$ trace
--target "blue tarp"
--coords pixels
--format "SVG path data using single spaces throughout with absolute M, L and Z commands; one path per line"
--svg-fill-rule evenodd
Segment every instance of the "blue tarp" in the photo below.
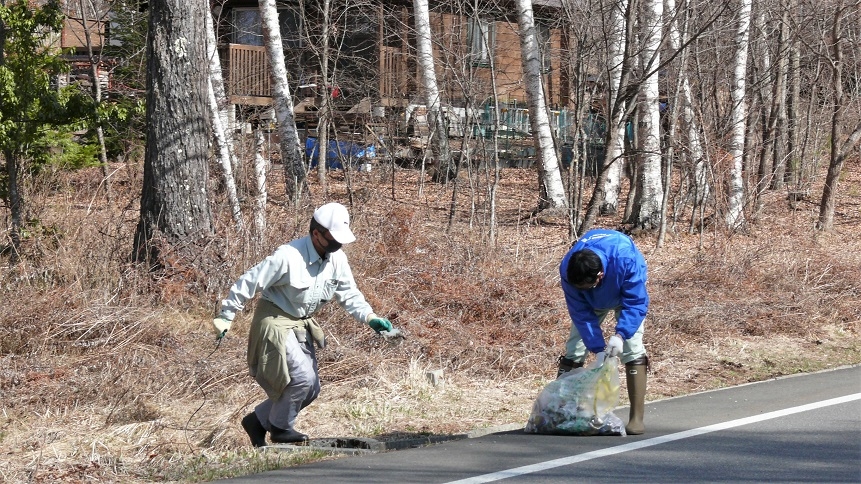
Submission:
M 376 152 L 374 145 L 362 146 L 351 142 L 330 140 L 328 143 L 328 149 L 326 154 L 327 168 L 332 169 L 339 169 L 343 168 L 342 161 L 345 160 L 352 165 L 359 162 L 369 162 L 369 159 L 375 158 Z M 317 165 L 319 157 L 318 141 L 317 138 L 307 137 L 305 145 L 306 155 L 310 161 L 310 166 L 313 167 Z

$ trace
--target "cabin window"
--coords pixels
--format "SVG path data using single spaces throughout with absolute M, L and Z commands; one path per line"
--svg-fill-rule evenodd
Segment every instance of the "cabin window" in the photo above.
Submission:
M 494 24 L 491 20 L 483 18 L 470 19 L 468 32 L 469 54 L 473 65 L 482 66 L 490 66 L 491 60 L 492 59 L 495 33 Z
M 541 58 L 541 63 L 543 72 L 549 72 L 551 69 L 551 29 L 547 24 L 539 23 L 535 23 L 536 31 L 536 40 Z
M 233 30 L 232 43 L 259 46 L 264 45 L 261 15 L 258 8 L 237 8 L 232 11 Z M 282 44 L 285 50 L 302 48 L 304 44 L 302 33 L 302 19 L 294 10 L 283 8 L 278 10 L 280 30 L 282 37 Z

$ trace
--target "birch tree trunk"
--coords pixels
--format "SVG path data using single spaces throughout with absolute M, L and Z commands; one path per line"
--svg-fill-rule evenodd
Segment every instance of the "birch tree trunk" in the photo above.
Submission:
M 255 132 L 255 156 L 254 169 L 256 184 L 256 191 L 254 199 L 254 211 L 253 215 L 255 235 L 254 240 L 258 242 L 264 240 L 266 229 L 267 220 L 266 213 L 266 207 L 268 195 L 266 181 L 268 166 L 267 160 L 263 155 L 265 144 L 262 130 L 258 128 Z
M 631 19 L 629 13 L 629 0 L 620 0 L 613 4 L 609 37 L 610 54 L 608 67 L 609 89 L 607 112 L 609 113 L 607 125 L 606 151 L 603 169 L 607 171 L 606 177 L 603 185 L 603 201 L 600 207 L 600 214 L 613 214 L 617 212 L 621 187 L 621 181 L 625 161 L 623 157 L 626 129 L 625 110 L 625 101 L 619 95 L 624 67 L 626 48 Z
M 416 32 L 417 62 L 424 88 L 428 113 L 429 132 L 431 137 L 428 141 L 434 154 L 433 165 L 436 169 L 433 175 L 435 181 L 446 183 L 450 178 L 456 177 L 456 167 L 453 165 L 449 145 L 447 124 L 442 110 L 439 90 L 435 70 L 432 42 L 428 0 L 414 0 L 414 11 Z
M 700 129 L 693 106 L 693 97 L 691 85 L 688 73 L 688 55 L 685 54 L 679 71 L 680 95 L 676 102 L 679 103 L 681 123 L 680 130 L 684 130 L 686 137 L 687 153 L 693 168 L 691 181 L 694 188 L 694 197 L 693 204 L 694 210 L 706 201 L 710 195 L 710 186 L 707 176 L 707 169 Z M 677 13 L 675 0 L 667 0 L 667 13 L 671 19 L 669 23 L 669 46 L 674 51 L 678 51 L 686 39 L 681 32 L 688 32 L 686 27 L 680 28 L 678 20 L 682 17 L 686 26 L 688 19 L 687 15 L 681 16 Z
M 207 13 L 205 17 L 207 40 L 207 56 L 209 67 L 210 78 L 218 108 L 216 112 L 224 133 L 226 142 L 230 152 L 231 162 L 235 168 L 237 160 L 235 159 L 233 142 L 234 118 L 232 114 L 233 106 L 228 100 L 224 83 L 220 58 L 217 51 L 217 42 L 214 25 L 214 21 L 211 10 L 207 8 Z M 210 3 L 206 1 L 206 6 Z
M 272 91 L 275 113 L 279 129 L 281 158 L 285 171 L 286 195 L 294 204 L 298 204 L 307 188 L 307 175 L 303 160 L 303 152 L 295 122 L 294 107 L 289 86 L 282 41 L 276 4 L 276 0 L 259 0 L 264 41 L 272 69 Z
M 204 17 L 206 36 L 206 52 L 208 63 L 208 74 L 207 93 L 211 116 L 212 130 L 216 147 L 217 158 L 222 169 L 222 179 L 226 191 L 231 214 L 237 229 L 242 231 L 243 225 L 240 204 L 238 198 L 233 169 L 236 164 L 230 137 L 225 123 L 228 118 L 222 107 L 226 102 L 220 60 L 216 48 L 216 39 L 211 11 L 207 8 Z
M 732 159 L 728 184 L 728 205 L 725 217 L 725 222 L 728 228 L 735 230 L 743 227 L 745 223 L 744 210 L 744 196 L 743 165 L 747 112 L 746 97 L 746 86 L 748 43 L 750 28 L 751 0 L 740 0 L 740 7 L 735 42 L 736 51 L 731 91 L 732 106 L 731 111 L 731 135 L 729 147 L 729 153 Z
M 646 230 L 653 230 L 659 228 L 663 195 L 663 185 L 661 165 L 662 157 L 661 151 L 659 87 L 658 82 L 658 67 L 660 63 L 660 55 L 658 50 L 661 40 L 661 31 L 663 11 L 663 4 L 661 0 L 648 0 L 643 3 L 644 11 L 640 25 L 641 36 L 643 37 L 641 56 L 642 69 L 646 76 L 642 85 L 642 101 L 640 105 L 640 158 L 641 166 L 639 171 L 637 198 L 632 221 L 636 227 Z
M 220 117 L 218 113 L 218 102 L 215 95 L 211 77 L 207 83 L 207 90 L 213 135 L 217 149 L 217 157 L 222 170 L 222 179 L 226 191 L 231 214 L 237 230 L 242 230 L 243 224 L 240 204 L 238 198 L 234 175 L 233 174 L 232 151 L 229 147 Z
M 542 64 L 536 36 L 531 0 L 517 0 L 518 20 L 520 31 L 521 51 L 524 75 L 529 106 L 530 121 L 536 147 L 538 165 L 545 190 L 545 200 L 539 200 L 539 210 L 547 208 L 559 208 L 567 206 L 560 170 L 545 100 L 541 70 Z

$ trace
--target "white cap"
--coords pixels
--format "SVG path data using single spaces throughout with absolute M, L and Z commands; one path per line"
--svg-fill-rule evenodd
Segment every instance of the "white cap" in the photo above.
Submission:
M 320 206 L 314 213 L 313 218 L 324 228 L 329 232 L 336 241 L 342 244 L 347 244 L 357 240 L 350 228 L 349 214 L 345 206 L 334 202 Z

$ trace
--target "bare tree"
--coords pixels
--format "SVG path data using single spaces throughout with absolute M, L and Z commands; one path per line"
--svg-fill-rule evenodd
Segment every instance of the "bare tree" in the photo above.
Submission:
M 853 25 L 858 25 L 859 17 L 858 2 L 847 7 L 843 0 L 839 0 L 835 8 L 830 36 L 827 40 L 830 44 L 830 59 L 832 71 L 833 104 L 831 122 L 831 140 L 830 161 L 822 196 L 817 226 L 820 230 L 829 231 L 833 229 L 835 208 L 839 179 L 844 161 L 849 152 L 861 142 L 861 122 L 859 122 L 845 142 L 840 143 L 846 99 L 843 86 L 846 81 L 843 74 L 844 52 L 844 43 L 846 43 L 846 33 L 843 28 L 845 18 L 855 19 Z
M 266 209 L 268 194 L 266 182 L 266 176 L 268 169 L 268 160 L 263 156 L 264 146 L 264 137 L 261 128 L 255 131 L 255 156 L 254 167 L 256 186 L 253 215 L 255 235 L 254 240 L 260 244 L 264 239 L 267 221 L 266 214 Z
M 456 176 L 456 169 L 453 164 L 448 142 L 448 128 L 442 109 L 434 62 L 433 47 L 431 39 L 431 31 L 429 9 L 427 0 L 414 0 L 414 11 L 416 35 L 417 60 L 423 85 L 428 114 L 429 128 L 431 137 L 430 141 L 434 155 L 434 164 L 437 168 L 434 174 L 435 180 L 445 182 L 450 178 Z
M 738 22 L 734 44 L 736 50 L 731 92 L 732 103 L 731 114 L 731 136 L 729 150 L 732 157 L 732 164 L 728 186 L 728 205 L 725 217 L 725 222 L 730 229 L 739 229 L 745 224 L 744 209 L 744 198 L 743 163 L 746 129 L 747 105 L 745 97 L 746 93 L 747 60 L 748 56 L 748 42 L 750 30 L 751 0 L 739 0 Z
M 662 39 L 663 7 L 662 0 L 645 0 L 639 26 L 642 48 L 640 57 L 643 76 L 641 100 L 638 109 L 640 117 L 639 142 L 639 155 L 640 165 L 637 171 L 637 195 L 632 213 L 633 218 L 629 222 L 641 229 L 652 230 L 659 227 L 663 194 L 663 184 L 661 166 L 662 157 L 661 148 L 661 126 L 660 97 L 658 81 L 658 67 L 660 63 L 659 47 Z
M 81 30 L 84 36 L 83 43 L 87 51 L 87 60 L 90 72 L 90 93 L 96 106 L 94 123 L 99 152 L 99 157 L 107 203 L 111 203 L 112 197 L 110 180 L 108 170 L 108 163 L 103 124 L 99 108 L 102 102 L 101 76 L 100 67 L 102 63 L 101 52 L 96 53 L 94 47 L 101 47 L 105 37 L 104 25 L 110 9 L 100 2 L 77 0 L 77 12 L 81 17 L 72 20 L 81 22 Z
M 530 123 L 535 143 L 541 179 L 545 193 L 539 201 L 539 209 L 567 207 L 567 202 L 561 176 L 558 159 L 548 117 L 541 71 L 542 67 L 541 57 L 536 38 L 535 25 L 531 0 L 517 0 L 518 20 L 520 30 L 521 52 L 527 95 L 529 102 Z
M 230 118 L 222 107 L 228 105 L 225 93 L 220 61 L 216 48 L 216 39 L 211 11 L 207 10 L 204 17 L 206 36 L 206 52 L 208 63 L 208 74 L 207 91 L 211 117 L 212 129 L 216 146 L 217 157 L 222 170 L 222 177 L 232 216 L 238 230 L 242 229 L 243 223 L 233 170 L 236 164 L 229 127 Z
M 682 151 L 679 155 L 687 157 L 691 170 L 691 183 L 693 187 L 693 210 L 697 209 L 709 198 L 711 188 L 707 177 L 708 169 L 706 165 L 703 142 L 700 132 L 700 126 L 694 108 L 694 101 L 688 68 L 689 54 L 682 53 L 678 70 L 678 95 L 672 102 L 673 108 L 678 107 L 680 111 L 680 131 L 684 133 Z M 686 35 L 688 30 L 690 10 L 677 9 L 675 0 L 667 0 L 667 14 L 670 19 L 668 23 L 669 35 L 669 46 L 672 51 L 680 51 L 688 39 Z M 670 132 L 670 138 L 674 140 L 674 132 Z M 684 5 L 688 3 L 683 0 Z
M 281 158 L 284 166 L 287 198 L 297 205 L 307 189 L 307 176 L 303 158 L 303 151 L 296 126 L 294 108 L 289 85 L 278 15 L 276 0 L 259 0 L 264 41 L 269 58 L 272 71 L 272 93 L 275 113 L 280 135 Z
M 159 265 L 160 246 L 153 240 L 160 236 L 172 244 L 181 242 L 190 244 L 211 233 L 211 217 L 208 203 L 207 190 L 209 147 L 209 105 L 206 101 L 207 86 L 205 16 L 207 12 L 202 2 L 188 2 L 184 0 L 156 0 L 149 2 L 149 33 L 146 118 L 147 132 L 143 186 L 140 204 L 140 217 L 134 240 L 133 259 Z
M 631 3 L 627 0 L 620 0 L 616 2 L 611 2 L 608 38 L 609 56 L 607 67 L 609 83 L 607 87 L 607 108 L 608 116 L 605 160 L 603 164 L 607 174 L 603 177 L 603 200 L 600 206 L 600 214 L 612 214 L 617 212 L 621 187 L 623 170 L 625 165 L 624 150 L 628 109 L 626 96 L 619 94 L 623 83 L 623 77 L 626 84 L 629 72 L 628 57 L 630 33 L 635 21 L 631 12 Z

